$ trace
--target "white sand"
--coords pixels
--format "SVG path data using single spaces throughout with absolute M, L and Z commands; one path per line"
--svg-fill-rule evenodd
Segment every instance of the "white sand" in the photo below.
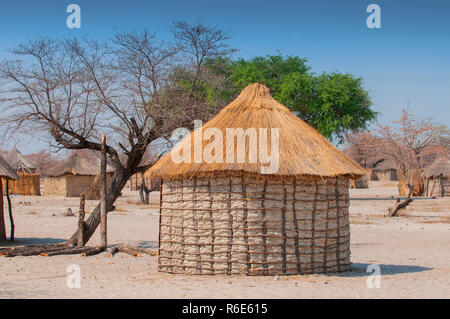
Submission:
M 83 258 L 79 255 L 46 257 L 18 257 L 10 258 L 0 257 L 0 298 L 7 298 L 450 298 L 450 198 L 432 200 L 426 199 L 415 200 L 399 218 L 386 218 L 387 207 L 392 207 L 394 200 L 389 197 L 398 195 L 395 186 L 372 181 L 370 190 L 351 190 L 351 241 L 353 272 L 327 275 L 280 276 L 278 281 L 273 277 L 221 276 L 190 276 L 165 274 L 157 272 L 157 258 L 152 256 L 135 257 L 120 253 L 109 259 L 105 253 L 95 256 Z M 70 236 L 76 228 L 77 218 L 62 216 L 69 206 L 77 213 L 79 199 L 16 196 L 12 198 L 16 225 L 16 245 L 59 242 Z M 116 204 L 117 209 L 109 214 L 108 222 L 109 244 L 126 243 L 140 244 L 149 247 L 156 247 L 158 238 L 158 211 L 157 207 L 158 193 L 152 193 L 153 206 L 138 205 L 138 193 L 126 191 Z M 68 289 L 66 282 L 69 274 L 66 267 L 71 264 L 78 264 L 81 270 L 81 289 Z M 378 264 L 381 268 L 381 288 L 367 288 L 368 274 L 366 270 L 368 264 Z M 99 242 L 97 232 L 88 245 L 94 245 Z M 94 208 L 95 202 L 88 202 L 88 209 Z M 378 200 L 367 200 L 378 196 Z

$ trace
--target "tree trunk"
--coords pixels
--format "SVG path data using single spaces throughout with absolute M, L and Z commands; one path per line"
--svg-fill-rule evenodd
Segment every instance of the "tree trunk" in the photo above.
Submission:
M 144 190 L 145 186 L 145 182 L 141 174 L 141 182 L 139 186 L 139 194 L 141 203 L 145 204 Z M 136 179 L 137 181 L 137 177 L 136 175 Z
M 140 172 L 141 182 L 139 189 L 139 193 L 141 202 L 144 204 L 149 204 L 149 195 L 151 191 L 151 186 L 149 189 L 147 186 L 145 180 L 144 173 L 142 172 Z
M 396 217 L 400 209 L 401 209 L 405 207 L 411 203 L 413 201 L 411 197 L 412 196 L 413 188 L 413 187 L 408 181 L 407 185 L 409 190 L 407 198 L 402 202 L 398 201 L 397 205 L 393 208 L 389 215 L 391 217 Z
M 117 171 L 113 179 L 109 190 L 106 195 L 106 210 L 111 211 L 114 203 L 119 196 L 127 181 L 132 174 L 123 171 L 120 175 Z M 92 213 L 89 217 L 85 222 L 85 225 L 83 237 L 83 244 L 87 243 L 93 234 L 100 223 L 100 204 L 98 204 Z M 78 229 L 67 242 L 68 246 L 73 246 L 77 245 L 78 237 Z

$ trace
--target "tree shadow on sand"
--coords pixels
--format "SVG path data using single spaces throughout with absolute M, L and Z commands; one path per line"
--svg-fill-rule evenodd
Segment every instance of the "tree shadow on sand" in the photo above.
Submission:
M 138 244 L 139 247 L 153 249 L 158 248 L 158 242 L 156 241 L 139 241 Z
M 0 248 L 4 248 L 17 247 L 35 245 L 47 245 L 58 244 L 63 243 L 67 241 L 67 239 L 55 238 L 15 238 L 15 240 L 11 242 L 12 241 L 4 241 L 0 242 Z
M 433 268 L 419 266 L 409 265 L 403 265 L 381 264 L 377 264 L 380 268 L 381 276 L 386 275 L 394 275 L 403 274 L 414 273 L 433 270 Z M 352 263 L 351 270 L 347 272 L 339 273 L 336 275 L 343 277 L 365 277 L 374 274 L 373 271 L 368 271 L 368 266 L 373 264 L 365 263 Z

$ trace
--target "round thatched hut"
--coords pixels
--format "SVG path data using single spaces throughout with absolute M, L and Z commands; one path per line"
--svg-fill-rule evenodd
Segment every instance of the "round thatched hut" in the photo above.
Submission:
M 73 152 L 70 156 L 45 172 L 45 176 L 43 179 L 43 194 L 47 196 L 55 196 L 78 197 L 85 193 L 87 199 L 99 199 L 100 193 L 98 176 L 100 172 L 100 159 L 93 154 L 80 152 Z M 107 183 L 110 183 L 113 173 L 113 169 L 107 164 Z
M 367 175 L 364 175 L 350 180 L 350 188 L 359 189 L 364 189 L 369 188 L 368 181 L 369 179 Z
M 424 170 L 423 174 L 424 180 L 424 196 L 431 197 L 433 196 L 438 197 L 450 196 L 450 160 L 446 158 L 440 158 Z
M 6 240 L 6 232 L 4 218 L 4 213 L 3 192 L 3 181 L 7 182 L 11 180 L 17 180 L 19 177 L 14 169 L 0 156 L 0 179 L 2 180 L 0 183 L 0 242 Z
M 380 163 L 372 170 L 371 175 L 371 180 L 390 181 L 398 181 L 399 178 L 397 173 L 398 165 L 396 165 L 394 161 L 390 159 L 386 159 Z
M 4 158 L 9 165 L 18 173 L 19 179 L 9 182 L 9 190 L 10 194 L 38 196 L 40 195 L 40 174 L 36 173 L 36 166 L 28 159 L 15 147 L 6 154 Z
M 349 179 L 365 174 L 364 170 L 338 150 L 316 131 L 271 97 L 268 88 L 260 84 L 252 84 L 217 115 L 203 126 L 198 128 L 146 172 L 147 176 L 162 178 L 160 210 L 159 255 L 159 271 L 173 273 L 202 274 L 244 274 L 253 275 L 296 274 L 344 271 L 350 268 L 350 234 L 348 210 L 349 200 L 348 191 Z M 259 155 L 255 158 L 252 153 L 258 148 Z M 181 152 L 183 160 L 179 161 Z

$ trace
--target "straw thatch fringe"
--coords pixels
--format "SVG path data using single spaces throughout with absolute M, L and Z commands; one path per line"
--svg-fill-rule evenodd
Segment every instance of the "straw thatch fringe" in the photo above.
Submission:
M 0 176 L 1 178 L 5 178 L 11 180 L 15 180 L 19 178 L 19 176 L 15 170 L 8 164 L 2 156 L 0 156 Z
M 163 272 L 195 274 L 236 274 L 259 275 L 290 274 L 343 271 L 350 267 L 350 236 L 348 210 L 348 178 L 330 178 L 315 180 L 267 177 L 263 183 L 256 183 L 251 177 L 244 175 L 239 176 L 219 177 L 211 179 L 195 178 L 188 180 L 164 180 L 161 191 L 159 270 Z

